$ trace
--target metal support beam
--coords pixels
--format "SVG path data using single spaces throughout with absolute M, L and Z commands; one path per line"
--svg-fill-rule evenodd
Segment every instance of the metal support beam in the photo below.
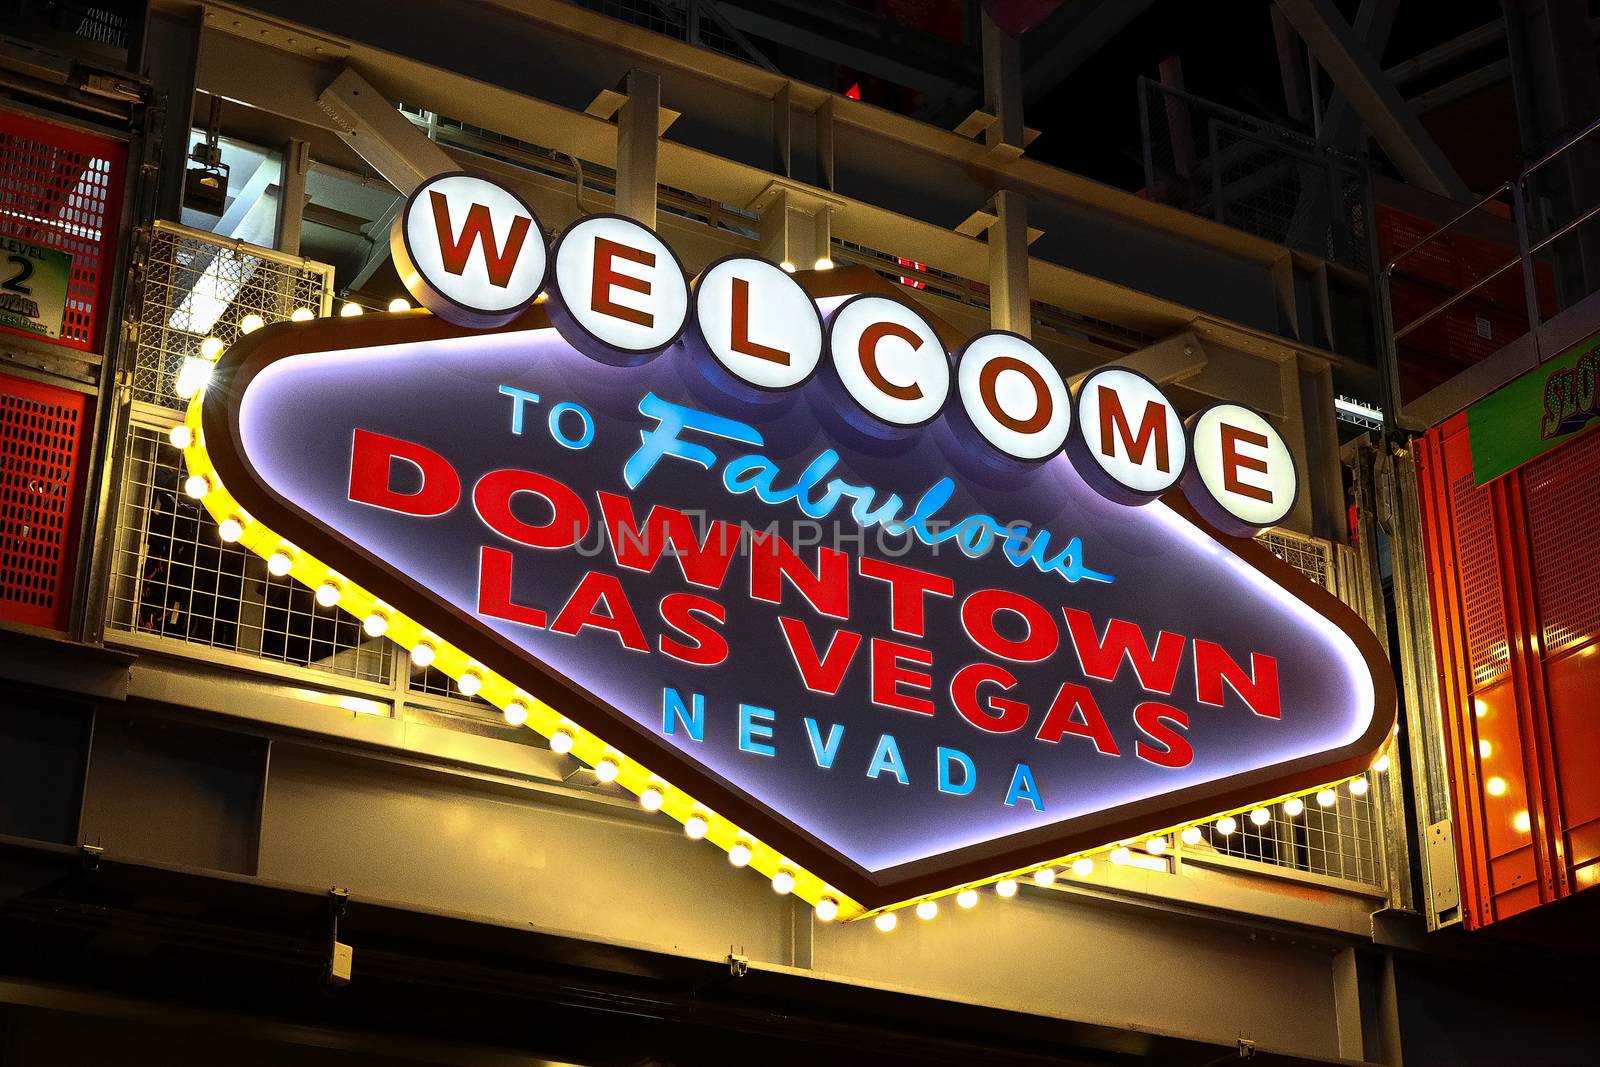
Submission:
M 147 9 L 143 43 L 147 75 L 154 85 L 162 113 L 160 132 L 161 143 L 156 216 L 176 223 L 180 219 L 191 131 L 202 27 L 202 14 L 198 9 L 189 16 Z
M 1022 155 L 1024 143 L 1020 50 L 1017 38 L 999 26 L 986 7 L 981 14 L 985 108 L 994 119 L 985 129 L 985 142 L 991 152 L 1014 157 Z
M 1105 365 L 1137 371 L 1161 385 L 1182 382 L 1206 370 L 1209 358 L 1203 343 L 1192 331 L 1184 330 L 1137 351 L 1110 362 Z M 1089 371 L 1074 377 L 1069 384 L 1075 387 Z
M 393 103 L 347 64 L 341 72 L 316 99 L 317 106 L 332 120 L 342 139 L 403 195 L 408 195 L 428 177 L 458 169 L 448 155 L 423 134 L 397 110 Z
M 990 290 L 991 328 L 1031 336 L 1031 305 L 1029 293 L 1029 237 L 1027 221 L 1027 200 L 1021 193 L 1011 190 L 999 190 L 990 202 L 995 221 L 988 229 L 988 271 Z
M 832 214 L 843 202 L 818 194 L 814 189 L 786 181 L 774 181 L 749 204 L 747 208 L 761 215 L 761 255 L 790 269 L 829 269 L 832 265 L 831 246 Z
M 660 77 L 653 72 L 631 69 L 620 86 L 626 97 L 617 113 L 616 211 L 653 229 L 656 217 L 660 95 Z
M 1459 200 L 1469 199 L 1467 188 L 1379 66 L 1329 0 L 1275 0 L 1321 64 L 1328 71 L 1382 147 L 1407 179 L 1430 191 Z
M 274 241 L 275 249 L 290 255 L 299 255 L 301 229 L 307 197 L 305 192 L 306 178 L 311 162 L 308 142 L 292 138 L 283 148 L 284 158 L 280 177 Z
M 1353 27 L 1354 35 L 1374 63 L 1380 63 L 1392 29 L 1400 0 L 1362 0 Z M 1319 137 L 1322 142 L 1345 151 L 1354 151 L 1360 131 L 1360 117 L 1336 85 L 1324 114 Z

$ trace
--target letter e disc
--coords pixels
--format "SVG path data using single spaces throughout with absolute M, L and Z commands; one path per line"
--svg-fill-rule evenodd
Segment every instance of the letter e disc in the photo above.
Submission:
M 1187 442 L 1180 413 L 1149 378 L 1127 369 L 1110 367 L 1091 372 L 1077 385 L 1077 424 L 1067 451 L 1082 476 L 1103 495 L 1127 504 L 1143 504 L 1171 490 L 1183 475 L 1187 457 Z
M 1050 458 L 1060 450 L 1071 424 L 1071 398 L 1058 372 L 1035 346 L 1018 334 L 995 331 L 976 336 L 957 354 L 957 388 L 965 412 L 984 438 L 1007 455 L 1024 461 Z
M 933 419 L 942 407 L 950 391 L 950 365 L 945 349 L 931 326 L 919 313 L 898 301 L 883 296 L 863 295 L 846 300 L 835 312 L 830 322 L 828 343 L 832 364 L 847 392 L 864 410 L 883 422 L 902 427 L 918 426 Z
M 562 317 L 556 321 L 570 340 L 597 357 L 612 355 L 632 362 L 665 349 L 680 337 L 687 322 L 689 303 L 688 284 L 676 255 L 652 230 L 631 219 L 616 215 L 593 215 L 577 220 L 558 237 L 553 256 L 553 282 Z M 580 332 L 576 336 L 565 328 L 569 323 Z
M 1184 480 L 1185 494 L 1206 519 L 1223 532 L 1244 537 L 1281 522 L 1292 510 L 1297 492 L 1297 473 L 1288 446 L 1264 416 L 1239 404 L 1214 404 L 1191 417 L 1189 424 L 1191 464 Z
M 797 281 L 788 273 L 768 261 L 750 256 L 730 256 L 714 262 L 701 273 L 694 286 L 696 324 L 700 335 L 713 357 L 728 371 L 746 383 L 770 390 L 789 389 L 806 381 L 820 364 L 823 342 L 823 325 L 817 307 Z
M 491 328 L 513 320 L 533 302 L 545 281 L 547 256 L 542 227 L 533 212 L 512 190 L 496 182 L 463 172 L 434 176 L 420 185 L 408 198 L 390 233 L 391 249 L 401 282 L 419 303 L 446 321 L 470 328 Z

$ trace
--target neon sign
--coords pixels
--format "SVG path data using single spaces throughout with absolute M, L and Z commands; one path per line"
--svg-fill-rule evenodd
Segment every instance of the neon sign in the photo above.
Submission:
M 816 907 L 821 918 L 853 918 L 958 891 L 1245 804 L 1305 790 L 1365 768 L 1393 725 L 1394 691 L 1378 644 L 1348 609 L 1243 536 L 1288 514 L 1298 483 L 1289 453 L 1270 421 L 1238 405 L 1213 405 L 1185 422 L 1155 384 L 1127 370 L 1104 368 L 1071 389 L 1027 338 L 996 332 L 961 341 L 892 285 L 862 271 L 793 276 L 760 259 L 736 255 L 707 266 L 693 284 L 655 233 L 616 215 L 580 218 L 546 252 L 535 216 L 503 187 L 455 174 L 425 183 L 396 222 L 396 258 L 423 311 L 270 326 L 234 344 L 189 412 L 191 486 L 229 535 L 384 636 L 390 637 L 589 767 Z

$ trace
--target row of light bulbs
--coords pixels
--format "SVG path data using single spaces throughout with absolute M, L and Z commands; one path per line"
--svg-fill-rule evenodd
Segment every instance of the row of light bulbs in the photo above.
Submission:
M 275 577 L 286 577 L 294 568 L 296 549 L 281 540 L 265 558 L 269 573 Z M 470 699 L 482 690 L 487 669 L 471 660 L 455 681 L 458 692 Z M 377 602 L 362 618 L 363 633 L 379 639 L 389 632 L 391 617 L 388 607 Z M 608 749 L 592 766 L 596 779 L 603 784 L 615 783 L 621 775 L 624 757 Z M 549 747 L 558 755 L 568 755 L 577 747 L 579 727 L 564 722 L 548 736 Z M 339 605 L 345 596 L 341 578 L 330 573 L 315 589 L 316 602 L 327 609 Z M 438 653 L 437 639 L 425 632 L 409 650 L 412 663 L 424 669 L 433 664 Z M 218 521 L 218 538 L 228 544 L 240 541 L 251 519 L 237 512 Z M 501 708 L 507 725 L 521 726 L 529 720 L 531 699 L 520 692 Z M 642 809 L 655 813 L 665 805 L 667 784 L 654 779 L 637 793 Z M 209 369 L 225 346 L 219 339 L 210 336 L 202 342 L 201 353 L 207 372 L 187 394 L 190 398 L 209 381 Z M 692 840 L 705 839 L 710 829 L 710 813 L 697 809 L 682 820 L 685 834 Z M 780 861 L 770 880 L 774 891 L 785 896 L 796 888 L 797 872 L 785 861 Z M 726 849 L 732 866 L 747 867 L 754 857 L 754 842 L 741 835 Z M 185 481 L 185 494 L 199 501 L 218 488 L 211 475 L 195 473 Z M 840 912 L 840 899 L 825 892 L 814 903 L 814 914 L 822 922 L 831 922 Z M 198 433 L 181 423 L 170 431 L 171 444 L 185 450 L 198 443 Z M 1054 885 L 1060 873 L 1052 864 L 1030 872 L 1033 883 L 1043 889 Z M 1064 865 L 1075 877 L 1088 878 L 1096 867 L 1091 856 L 1080 856 Z M 1108 862 L 1120 866 L 1136 862 L 1129 841 L 1107 851 Z M 976 887 L 967 886 L 954 893 L 956 906 L 964 910 L 975 908 L 980 898 Z M 1157 835 L 1142 842 L 1142 851 L 1149 857 L 1161 857 L 1170 846 L 1166 837 Z M 1005 877 L 993 883 L 995 894 L 1005 900 L 1017 896 L 1019 878 Z M 918 920 L 929 921 L 939 915 L 939 901 L 925 898 L 913 907 Z M 898 913 L 886 910 L 873 918 L 877 929 L 886 933 L 898 928 Z M 1226 814 L 1213 822 L 1214 831 L 1225 837 L 1239 830 L 1236 816 Z M 1282 813 L 1292 819 L 1304 814 L 1306 804 L 1300 796 L 1282 801 Z M 1315 791 L 1314 800 L 1321 808 L 1333 808 L 1339 800 L 1335 787 Z M 1183 828 L 1178 836 L 1186 846 L 1197 846 L 1204 836 L 1199 824 Z M 1245 816 L 1256 826 L 1265 826 L 1272 818 L 1269 806 L 1250 809 Z M 1350 796 L 1361 797 L 1369 791 L 1368 779 L 1358 776 L 1345 784 Z M 249 314 L 239 321 L 240 332 L 247 335 L 265 324 L 259 315 Z M 343 318 L 363 314 L 360 304 L 346 303 L 339 311 Z M 1390 768 L 1390 756 L 1382 754 L 1371 768 L 1381 774 Z M 304 321 L 315 317 L 309 308 L 298 308 L 291 316 L 292 321 Z M 389 311 L 408 311 L 410 303 L 398 298 L 389 305 Z

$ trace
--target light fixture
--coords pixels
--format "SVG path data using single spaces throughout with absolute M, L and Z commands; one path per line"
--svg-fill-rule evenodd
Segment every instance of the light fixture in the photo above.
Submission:
M 179 424 L 171 428 L 168 436 L 170 444 L 181 450 L 187 450 L 193 442 L 193 435 L 191 429 L 185 424 Z
M 250 334 L 264 326 L 265 322 L 261 315 L 254 313 L 249 313 L 241 318 L 238 325 L 240 333 L 244 335 Z
M 918 918 L 923 921 L 929 921 L 933 919 L 937 916 L 939 908 L 937 902 L 933 900 L 924 900 L 916 905 L 915 912 Z
M 820 271 L 830 270 L 834 268 L 834 263 L 829 257 L 825 256 L 819 258 L 815 261 L 813 269 Z
M 1224 836 L 1228 836 L 1234 833 L 1237 829 L 1237 823 L 1234 817 L 1230 816 L 1225 816 L 1215 822 L 1215 828 L 1220 835 Z
M 1351 795 L 1357 797 L 1366 795 L 1369 789 L 1369 784 L 1366 778 L 1357 778 L 1352 780 L 1348 784 L 1348 789 Z
M 315 313 L 309 307 L 298 307 L 291 314 L 289 319 L 293 322 L 303 322 L 311 320 L 315 317 Z
M 698 813 L 693 813 L 685 820 L 683 826 L 686 836 L 693 840 L 700 840 L 705 837 L 709 829 L 709 824 L 706 818 Z
M 1128 864 L 1132 857 L 1130 850 L 1124 846 L 1120 846 L 1110 851 L 1108 857 L 1109 861 L 1114 864 L 1119 866 Z
M 1479 754 L 1481 759 L 1487 759 L 1492 755 L 1493 749 L 1492 743 L 1486 739 L 1479 739 L 1477 746 Z
M 186 356 L 173 383 L 173 393 L 181 399 L 190 400 L 209 383 L 214 364 L 208 359 L 191 356 Z
M 1259 808 L 1252 810 L 1249 814 L 1249 818 L 1252 824 L 1259 826 L 1264 826 L 1269 822 L 1271 817 L 1268 809 L 1264 808 Z
M 976 906 L 979 900 L 979 896 L 976 890 L 971 888 L 967 888 L 959 892 L 956 896 L 956 902 L 959 907 L 963 909 L 970 909 Z
M 795 273 L 796 267 L 794 263 L 788 260 L 782 260 L 779 265 L 781 269 L 788 273 Z
M 338 584 L 330 579 L 320 584 L 316 590 L 315 597 L 318 604 L 323 607 L 332 607 L 338 604 L 341 596 L 341 592 Z
M 514 700 L 507 703 L 503 711 L 504 721 L 509 725 L 515 727 L 523 725 L 529 717 L 529 711 L 527 705 L 519 700 Z
M 1199 844 L 1203 838 L 1203 834 L 1200 828 L 1196 826 L 1191 826 L 1185 828 L 1180 835 L 1183 844 L 1193 847 Z
M 892 912 L 887 912 L 877 916 L 874 921 L 876 927 L 880 932 L 887 933 L 891 932 L 896 928 L 898 921 L 896 914 Z
M 292 558 L 288 552 L 280 549 L 272 554 L 267 561 L 268 572 L 275 577 L 287 576 L 292 568 L 293 562 Z
M 1495 797 L 1499 797 L 1505 795 L 1508 791 L 1508 783 L 1503 777 L 1495 776 L 1488 780 L 1485 787 L 1488 794 Z
M 1482 718 L 1488 714 L 1489 708 L 1486 702 L 1480 698 L 1475 698 L 1473 704 L 1475 717 Z
M 575 746 L 575 738 L 572 732 L 566 729 L 559 729 L 550 736 L 549 745 L 552 751 L 559 755 L 569 754 Z
M 386 309 L 390 312 L 400 312 L 410 310 L 412 306 L 409 301 L 398 297 L 393 299 L 388 304 Z
M 1530 812 L 1523 810 L 1514 814 L 1512 821 L 1514 830 L 1519 833 L 1525 834 L 1530 832 L 1531 828 L 1531 823 Z
M 1391 757 L 1386 753 L 1379 756 L 1372 766 L 1373 771 L 1380 773 L 1384 773 L 1388 771 L 1391 765 Z
M 753 851 L 749 844 L 741 840 L 735 842 L 728 850 L 729 863 L 736 867 L 743 868 L 751 862 Z
M 1337 795 L 1332 789 L 1324 789 L 1317 792 L 1315 798 L 1317 803 L 1320 807 L 1327 808 L 1333 807 L 1337 802 Z
M 1037 870 L 1033 872 L 1033 880 L 1036 885 L 1042 887 L 1048 887 L 1053 885 L 1056 880 L 1056 872 L 1054 868 L 1046 867 Z
M 217 529 L 219 539 L 226 543 L 236 543 L 243 535 L 243 523 L 238 517 L 229 517 L 220 522 Z
M 829 897 L 821 897 L 814 906 L 814 912 L 818 920 L 824 922 L 832 922 L 837 916 L 839 908 L 837 901 Z
M 474 696 L 481 690 L 483 681 L 482 675 L 475 671 L 469 671 L 462 674 L 457 681 L 457 688 L 461 695 L 469 698 Z
M 411 663 L 418 668 L 427 668 L 435 661 L 437 650 L 435 645 L 429 640 L 423 640 L 411 649 Z M 524 708 L 524 720 L 526 717 L 526 709 Z
M 363 619 L 363 630 L 369 637 L 376 638 L 382 637 L 387 631 L 389 623 L 387 615 L 383 612 L 374 610 Z
M 1305 806 L 1303 800 L 1299 798 L 1292 798 L 1284 803 L 1283 808 L 1284 813 L 1287 817 L 1292 818 L 1298 817 L 1304 812 Z
M 620 774 L 620 765 L 614 757 L 606 756 L 594 765 L 594 772 L 596 779 L 605 785 L 616 781 Z
M 354 317 L 362 315 L 365 312 L 362 306 L 356 303 L 348 301 L 342 305 L 339 313 L 341 317 Z
M 787 895 L 792 892 L 795 887 L 796 881 L 794 874 L 790 870 L 781 868 L 772 876 L 771 885 L 774 892 L 780 895 Z
M 664 804 L 665 798 L 664 793 L 661 788 L 655 785 L 650 785 L 640 792 L 638 799 L 641 807 L 648 812 L 658 812 Z
M 196 474 L 187 478 L 184 484 L 184 489 L 187 496 L 197 500 L 204 498 L 210 492 L 210 482 L 205 476 Z
M 1165 837 L 1158 837 L 1150 838 L 1145 844 L 1145 851 L 1151 855 L 1160 856 L 1166 852 L 1168 847 L 1168 843 Z
M 1084 878 L 1092 874 L 1094 867 L 1094 861 L 1088 857 L 1081 857 L 1073 861 L 1071 868 L 1072 873 L 1077 877 Z
M 995 891 L 997 895 L 1003 898 L 1010 898 L 1015 896 L 1018 890 L 1018 886 L 1016 880 L 1011 878 L 1006 878 L 999 881 L 995 884 Z
M 225 349 L 226 345 L 222 340 L 214 336 L 207 336 L 201 342 L 199 351 L 202 358 L 211 361 L 215 361 Z

